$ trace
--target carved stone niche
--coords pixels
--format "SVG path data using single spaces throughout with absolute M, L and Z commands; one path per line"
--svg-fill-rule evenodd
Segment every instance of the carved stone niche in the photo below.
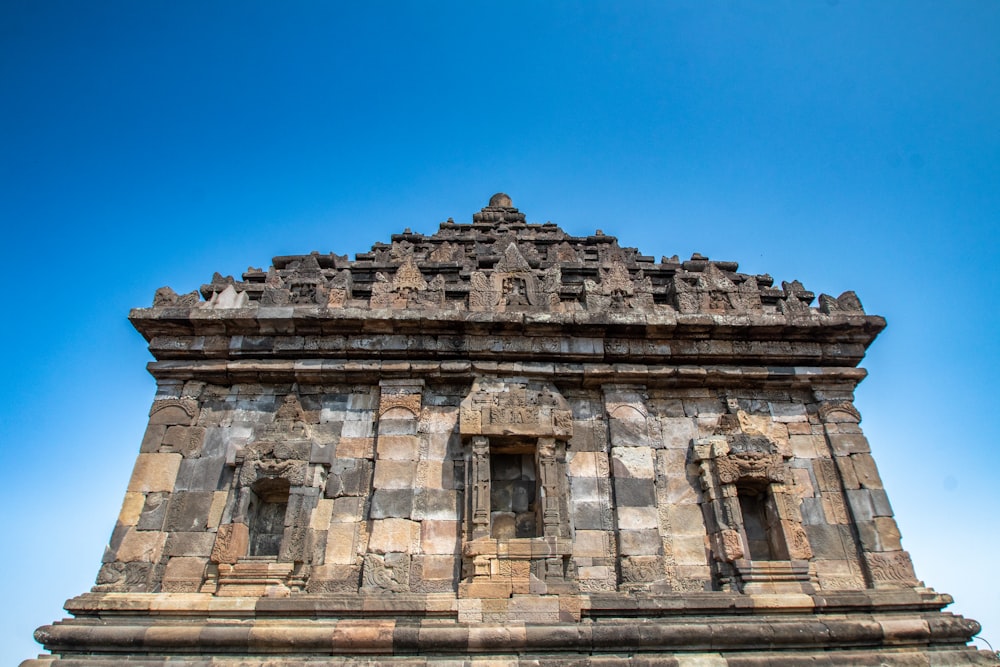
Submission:
M 231 522 L 220 525 L 211 556 L 212 566 L 202 590 L 222 596 L 284 596 L 304 590 L 312 557 L 307 543 L 311 513 L 321 496 L 328 473 L 328 463 L 311 463 L 312 441 L 297 397 L 290 393 L 277 411 L 275 421 L 235 457 L 235 472 L 227 501 L 225 516 L 231 516 Z
M 466 448 L 468 539 L 463 548 L 465 581 L 459 586 L 461 597 L 506 597 L 513 593 L 558 593 L 575 591 L 575 578 L 570 574 L 572 547 L 564 502 L 568 490 L 565 450 L 572 433 L 572 414 L 567 403 L 554 386 L 545 383 L 478 379 L 461 405 L 460 430 Z
M 507 246 L 492 272 L 475 271 L 470 275 L 469 310 L 475 312 L 562 312 L 562 306 L 559 295 L 562 274 L 556 265 L 538 277 L 515 243 L 511 242 Z
M 735 590 L 747 593 L 814 593 L 814 575 L 810 567 L 812 553 L 802 522 L 796 497 L 785 484 L 791 479 L 785 457 L 777 443 L 766 436 L 738 431 L 734 433 L 692 440 L 692 460 L 699 464 L 705 511 L 715 566 L 723 590 Z

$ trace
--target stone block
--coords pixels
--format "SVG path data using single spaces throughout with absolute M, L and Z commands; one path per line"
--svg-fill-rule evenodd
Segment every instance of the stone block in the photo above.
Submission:
M 575 539 L 573 543 L 573 553 L 574 557 L 590 557 L 601 558 L 611 556 L 610 533 L 600 530 L 577 530 L 575 534 Z
M 214 492 L 201 492 L 179 491 L 172 494 L 168 504 L 166 519 L 165 530 L 169 532 L 200 531 L 206 530 L 209 511 L 213 500 Z
M 372 524 L 368 547 L 371 552 L 381 554 L 393 552 L 414 553 L 419 549 L 420 531 L 420 523 L 395 517 L 381 520 L 374 520 Z
M 166 538 L 166 534 L 161 532 L 147 531 L 141 531 L 129 529 L 125 534 L 115 553 L 115 560 L 122 562 L 130 562 L 139 561 L 153 563 L 157 562 L 161 556 Z
M 420 551 L 425 554 L 433 555 L 458 554 L 461 550 L 461 522 L 449 520 L 423 520 L 420 526 L 421 534 Z
M 725 413 L 725 408 L 721 399 L 710 397 L 703 397 L 699 398 L 687 398 L 683 399 L 684 414 L 688 417 L 711 418 L 714 420 L 717 416 Z
M 598 477 L 598 470 L 596 460 L 597 453 L 593 452 L 579 452 L 571 451 L 567 456 L 568 462 L 569 474 L 573 477 Z
M 803 498 L 801 502 L 800 509 L 803 523 L 809 525 L 818 525 L 827 523 L 822 502 L 820 498 L 811 497 L 809 498 Z
M 329 528 L 327 536 L 325 556 L 325 563 L 331 565 L 353 565 L 357 562 L 358 554 L 357 542 L 359 530 L 358 523 L 332 523 Z
M 172 557 L 167 562 L 162 581 L 162 591 L 169 593 L 196 593 L 200 588 L 207 562 L 207 558 L 189 557 Z
M 326 488 L 325 495 L 330 498 L 345 496 L 361 496 L 366 495 L 371 480 L 372 470 L 372 463 L 366 459 L 349 458 L 349 459 L 336 459 L 331 466 Z
M 460 519 L 459 495 L 454 491 L 429 488 L 419 488 L 415 491 L 413 503 L 413 518 L 420 520 L 456 520 Z
M 701 505 L 695 504 L 687 504 L 683 505 L 672 505 L 667 507 L 667 513 L 670 518 L 671 532 L 678 535 L 685 535 L 702 536 L 706 534 L 706 529 L 704 515 Z
M 854 454 L 870 454 L 870 448 L 867 440 L 862 434 L 852 434 L 828 433 L 827 438 L 835 455 L 840 456 L 848 456 Z
M 191 426 L 181 426 L 176 425 L 167 427 L 162 442 L 161 451 L 170 451 L 179 453 L 186 458 L 193 458 L 201 455 L 206 432 L 205 427 Z
M 417 436 L 411 435 L 383 435 L 380 433 L 377 443 L 377 459 L 382 460 L 415 461 L 419 459 L 420 444 L 420 440 Z
M 424 580 L 444 580 L 453 581 L 457 578 L 458 572 L 458 567 L 460 560 L 453 555 L 417 555 L 413 557 L 414 565 L 419 565 L 420 571 L 420 578 Z
M 873 505 L 874 517 L 892 517 L 894 514 L 887 495 L 885 491 L 881 489 L 871 489 L 870 493 Z
M 210 557 L 215 542 L 216 534 L 209 532 L 174 532 L 168 533 L 163 550 L 164 555 L 173 556 Z
M 662 542 L 658 530 L 620 530 L 618 535 L 621 554 L 630 556 L 643 555 L 654 555 L 659 554 L 662 550 Z
M 365 499 L 361 497 L 348 496 L 334 499 L 330 518 L 331 522 L 340 523 L 351 523 L 361 521 L 363 518 Z
M 652 479 L 620 478 L 615 478 L 613 482 L 615 493 L 615 503 L 619 506 L 639 507 L 644 506 L 655 506 L 655 491 Z
M 118 518 L 118 525 L 131 526 L 135 525 L 138 521 L 145 503 L 145 495 L 141 493 L 130 492 L 126 492 Z
M 136 525 L 139 530 L 162 530 L 164 524 L 169 503 L 170 493 L 150 493 L 145 496 L 145 502 Z
M 176 490 L 203 491 L 215 491 L 224 488 L 223 481 L 223 473 L 226 468 L 224 457 L 201 458 L 185 459 L 180 463 L 175 485 Z
M 661 431 L 661 439 L 663 447 L 670 450 L 677 450 L 686 452 L 690 445 L 691 440 L 695 438 L 695 424 L 693 419 L 680 416 L 676 417 L 667 416 L 660 418 L 659 423 Z M 680 400 L 676 402 L 680 405 Z
M 375 462 L 374 485 L 375 489 L 412 489 L 416 470 L 416 462 L 380 460 Z
M 195 401 L 187 399 L 179 400 L 167 400 L 163 401 L 155 400 L 150 412 L 149 425 L 190 425 L 194 423 L 197 413 L 197 407 Z
M 846 494 L 847 502 L 851 509 L 852 515 L 856 521 L 872 521 L 874 517 L 874 509 L 871 497 L 869 491 L 862 489 L 847 489 Z
M 213 495 L 212 503 L 209 512 L 207 526 L 210 530 L 215 529 L 221 524 L 223 516 L 228 499 L 228 491 L 216 491 Z
M 789 439 L 789 446 L 794 457 L 800 459 L 812 459 L 819 457 L 820 448 L 825 446 L 821 439 L 811 434 L 804 435 L 790 434 Z
M 850 536 L 850 527 L 842 525 L 836 525 L 821 524 L 817 525 L 808 525 L 804 526 L 815 559 L 843 560 L 848 558 L 848 554 L 854 552 L 853 541 Z
M 699 536 L 695 535 L 691 536 L 678 535 L 672 537 L 671 542 L 675 560 L 678 565 L 698 565 L 703 566 L 707 564 L 709 551 L 706 542 L 705 536 Z
M 619 529 L 631 531 L 652 530 L 657 529 L 659 521 L 656 507 L 636 507 L 620 506 L 617 511 Z
M 348 437 L 344 436 L 339 439 L 336 446 L 336 456 L 339 458 L 347 458 L 370 459 L 374 457 L 374 438 L 369 436 L 367 437 Z
M 345 421 L 342 426 L 341 435 L 342 439 L 347 438 L 372 438 L 374 434 L 374 423 L 369 419 L 357 420 Z
M 575 502 L 600 502 L 602 494 L 599 491 L 598 478 L 574 477 L 570 481 L 570 493 L 571 499 Z
M 649 447 L 627 447 L 613 446 L 612 451 L 612 469 L 615 477 L 626 477 L 652 479 L 655 475 L 653 461 L 653 450 Z
M 404 518 L 409 518 L 413 511 L 414 489 L 376 489 L 372 495 L 370 514 L 371 519 L 383 519 L 391 517 Z
M 769 402 L 770 413 L 774 421 L 786 423 L 793 422 L 808 422 L 808 413 L 805 405 L 800 403 L 778 402 Z
M 578 530 L 589 530 L 587 529 L 600 530 L 611 527 L 605 525 L 605 519 L 602 503 L 586 501 L 584 502 L 574 502 L 572 505 L 572 517 L 574 527 Z
M 850 459 L 853 465 L 858 482 L 862 488 L 871 489 L 883 489 L 882 481 L 879 474 L 874 459 L 868 454 L 860 453 L 851 455 Z
M 311 514 L 309 525 L 312 530 L 326 530 L 329 526 L 332 520 L 332 516 L 335 500 L 324 498 L 318 501 L 316 506 Z
M 140 452 L 145 453 L 150 453 L 157 452 L 160 448 L 167 426 L 160 424 L 149 424 L 146 429 L 140 447 Z
M 182 461 L 182 456 L 177 453 L 139 453 L 127 490 L 131 492 L 143 493 L 158 492 L 168 492 L 172 490 Z
M 379 440 L 384 436 L 395 436 L 416 435 L 418 423 L 416 416 L 412 416 L 408 418 L 389 418 L 388 415 L 378 421 L 378 428 Z
M 896 521 L 890 517 L 875 517 L 874 522 L 879 538 L 880 551 L 901 551 L 901 536 Z
M 645 417 L 639 417 L 635 419 L 617 419 L 613 418 L 609 420 L 611 442 L 613 447 L 650 447 L 649 428 Z

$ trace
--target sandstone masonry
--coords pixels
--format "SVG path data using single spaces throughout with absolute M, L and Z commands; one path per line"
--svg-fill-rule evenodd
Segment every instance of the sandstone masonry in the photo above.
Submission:
M 741 274 L 735 262 L 645 256 L 602 233 L 574 238 L 552 223 L 532 224 L 500 193 L 467 224 L 444 222 L 432 237 L 406 231 L 364 253 L 275 257 L 267 270 L 251 268 L 238 279 L 220 276 L 187 295 L 160 288 L 151 307 L 133 310 L 129 318 L 149 343 L 158 388 L 125 499 L 93 590 L 66 603 L 73 617 L 39 629 L 35 635 L 54 655 L 22 663 L 55 667 L 424 664 L 479 665 L 995 665 L 994 658 L 967 645 L 979 624 L 940 610 L 952 600 L 917 580 L 853 403 L 853 390 L 866 374 L 856 366 L 886 322 L 865 312 L 854 292 L 816 297 L 797 281 L 774 286 L 771 276 Z

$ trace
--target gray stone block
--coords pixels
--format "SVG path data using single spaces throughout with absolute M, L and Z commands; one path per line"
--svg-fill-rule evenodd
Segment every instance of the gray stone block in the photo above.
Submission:
M 357 496 L 364 495 L 371 484 L 372 468 L 372 463 L 366 459 L 335 459 L 331 466 L 325 493 L 326 497 L 334 498 L 344 496 Z
M 800 507 L 803 523 L 807 525 L 821 525 L 826 524 L 826 519 L 823 508 L 821 499 L 810 497 L 802 499 Z
M 615 504 L 623 506 L 639 507 L 646 506 L 655 506 L 655 491 L 653 480 L 638 478 L 615 478 L 613 481 L 615 497 Z
M 604 523 L 604 515 L 601 503 L 588 501 L 573 503 L 572 516 L 574 527 L 580 530 L 600 530 L 605 528 Z
M 442 520 L 455 520 L 460 519 L 459 494 L 453 490 L 431 489 L 424 488 L 415 490 L 413 505 L 413 518 L 419 520 L 427 519 Z
M 850 526 L 821 524 L 823 525 L 804 525 L 813 554 L 816 559 L 839 560 L 848 558 L 848 552 L 853 553 L 853 541 L 849 535 Z
M 147 530 L 158 531 L 163 529 L 167 511 L 170 494 L 162 492 L 148 494 L 136 525 L 137 530 Z
M 199 531 L 206 529 L 209 510 L 211 506 L 214 494 L 210 491 L 202 492 L 180 491 L 173 493 L 169 501 L 166 516 L 165 530 L 170 532 Z
M 214 491 L 225 487 L 219 483 L 223 480 L 223 470 L 225 466 L 225 457 L 202 457 L 195 459 L 185 459 L 181 461 L 175 484 L 175 490 L 196 491 Z
M 412 489 L 376 489 L 372 495 L 370 514 L 370 518 L 374 519 L 395 518 L 408 518 L 412 515 L 414 493 Z
M 215 533 L 205 532 L 175 532 L 168 534 L 163 552 L 166 556 L 197 556 L 206 557 L 210 555 L 216 537 Z

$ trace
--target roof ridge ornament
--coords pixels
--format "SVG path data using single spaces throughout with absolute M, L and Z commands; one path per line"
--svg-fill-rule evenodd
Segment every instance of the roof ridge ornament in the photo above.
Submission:
M 488 205 L 479 212 L 473 214 L 473 224 L 526 223 L 526 216 L 513 206 L 510 196 L 501 192 L 493 195 L 490 199 Z

